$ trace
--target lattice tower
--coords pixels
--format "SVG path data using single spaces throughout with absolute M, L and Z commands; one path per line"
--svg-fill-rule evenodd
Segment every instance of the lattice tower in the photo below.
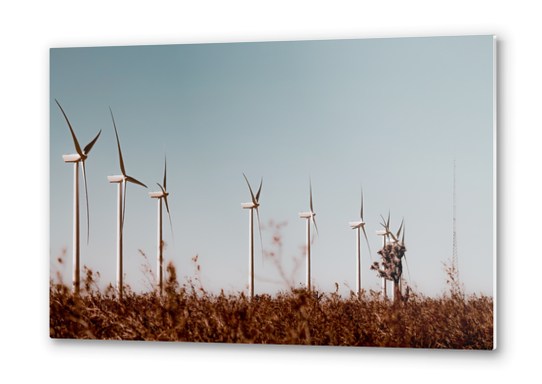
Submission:
M 457 246 L 456 223 L 456 164 L 454 158 L 454 164 L 453 187 L 453 248 L 452 265 L 455 272 L 455 278 L 457 283 L 459 283 L 459 276 L 458 261 Z

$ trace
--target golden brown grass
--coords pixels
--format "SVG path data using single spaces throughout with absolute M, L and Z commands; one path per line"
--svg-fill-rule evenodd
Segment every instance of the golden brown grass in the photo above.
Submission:
M 74 296 L 65 285 L 50 283 L 50 337 L 55 338 L 92 338 L 103 339 L 278 344 L 433 348 L 493 349 L 493 299 L 485 296 L 464 296 L 457 292 L 434 299 L 413 292 L 399 304 L 380 300 L 380 294 L 372 291 L 363 293 L 360 299 L 353 292 L 347 300 L 336 293 L 326 294 L 311 293 L 304 289 L 295 289 L 280 292 L 274 297 L 263 294 L 250 301 L 243 293 L 214 295 L 198 289 L 192 284 L 188 288 L 179 286 L 175 276 L 175 269 L 171 263 L 168 267 L 168 278 L 164 295 L 160 297 L 156 292 L 137 294 L 127 291 L 123 300 L 116 300 L 112 287 L 102 293 L 92 286 L 96 276 L 88 270 L 81 296 Z

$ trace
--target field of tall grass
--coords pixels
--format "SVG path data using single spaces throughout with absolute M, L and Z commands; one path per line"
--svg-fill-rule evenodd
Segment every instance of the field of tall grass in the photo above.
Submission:
M 127 290 L 123 299 L 118 301 L 111 286 L 102 293 L 96 285 L 97 274 L 87 269 L 79 295 L 74 295 L 66 285 L 50 282 L 50 338 L 204 342 L 385 347 L 472 349 L 493 350 L 493 299 L 487 296 L 465 295 L 452 286 L 449 293 L 435 299 L 411 291 L 396 303 L 382 299 L 379 292 L 365 292 L 359 297 L 352 292 L 349 298 L 343 298 L 335 292 L 323 294 L 302 289 L 292 289 L 279 292 L 275 296 L 259 295 L 252 300 L 243 293 L 213 295 L 192 284 L 181 286 L 177 280 L 175 268 L 171 262 L 167 268 L 167 279 L 162 297 L 155 291 L 137 294 Z

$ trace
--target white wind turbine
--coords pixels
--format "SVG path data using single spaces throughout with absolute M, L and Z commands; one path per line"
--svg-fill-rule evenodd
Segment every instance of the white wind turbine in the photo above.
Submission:
M 116 126 L 111 109 L 110 109 L 115 131 L 119 154 L 119 158 L 122 175 L 112 176 L 108 176 L 109 183 L 118 183 L 118 206 L 117 229 L 117 288 L 120 299 L 123 295 L 123 236 L 124 214 L 125 208 L 126 186 L 127 181 L 147 188 L 147 186 L 130 176 L 126 175 Z
M 173 230 L 172 225 L 171 218 L 168 205 L 167 197 L 170 193 L 166 192 L 167 187 L 166 183 L 167 169 L 167 162 L 165 158 L 163 186 L 157 183 L 161 190 L 160 192 L 149 192 L 150 198 L 158 198 L 158 242 L 157 247 L 158 249 L 157 262 L 158 284 L 160 296 L 162 294 L 163 284 L 163 252 L 162 229 L 162 199 L 164 200 L 170 223 L 171 231 L 173 240 Z
M 54 99 L 61 110 L 67 122 L 73 139 L 77 154 L 63 155 L 63 158 L 66 163 L 74 163 L 74 207 L 73 230 L 73 287 L 74 293 L 78 293 L 80 285 L 80 255 L 79 232 L 79 163 L 81 163 L 85 188 L 85 195 L 87 219 L 87 245 L 89 240 L 89 219 L 88 196 L 85 168 L 85 160 L 87 159 L 88 155 L 101 133 L 101 129 L 95 138 L 81 150 L 80 146 L 69 121 L 65 113 L 57 100 Z
M 310 222 L 312 218 L 316 231 L 319 237 L 317 226 L 314 218 L 316 214 L 314 212 L 312 198 L 312 188 L 310 176 L 309 175 L 310 193 L 310 212 L 303 212 L 299 213 L 299 217 L 307 219 L 306 224 L 306 280 L 307 288 L 310 292 L 311 290 L 311 247 L 310 226 Z
M 372 265 L 372 260 L 371 251 L 366 232 L 364 227 L 365 223 L 363 220 L 363 193 L 361 190 L 361 206 L 360 217 L 361 221 L 355 222 L 349 222 L 352 229 L 356 229 L 356 250 L 357 262 L 356 271 L 357 275 L 356 282 L 356 292 L 360 295 L 362 287 L 361 259 L 361 248 L 360 229 L 363 230 L 366 240 Z
M 261 232 L 258 208 L 260 204 L 259 203 L 259 199 L 262 185 L 263 181 L 263 177 L 261 180 L 260 187 L 255 197 L 247 178 L 243 172 L 243 175 L 246 181 L 250 191 L 252 202 L 248 203 L 241 203 L 243 209 L 249 209 L 249 276 L 249 289 L 251 297 L 254 297 L 254 257 L 253 224 L 253 210 L 255 209 L 257 214 L 258 224 L 260 235 L 260 243 L 262 242 L 261 237 Z M 262 246 L 262 258 L 263 256 L 263 244 Z

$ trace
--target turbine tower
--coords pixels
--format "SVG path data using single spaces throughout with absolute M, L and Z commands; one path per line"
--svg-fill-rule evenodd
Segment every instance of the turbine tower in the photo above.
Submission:
M 119 159 L 122 175 L 108 176 L 109 183 L 118 183 L 118 198 L 117 235 L 117 287 L 119 298 L 121 299 L 123 295 L 123 231 L 125 207 L 126 187 L 126 182 L 129 182 L 140 185 L 146 188 L 148 187 L 131 176 L 126 175 L 116 126 L 111 109 L 110 110 L 111 114 L 116 136 L 119 154 Z
M 454 164 L 453 187 L 453 253 L 452 264 L 455 274 L 454 278 L 455 278 L 457 284 L 459 284 L 459 279 L 458 260 L 457 249 L 456 226 L 456 176 L 455 178 L 456 170 L 456 162 L 454 158 Z
M 254 256 L 253 223 L 253 211 L 255 208 L 257 215 L 259 232 L 260 234 L 260 243 L 262 243 L 261 236 L 261 231 L 258 208 L 260 204 L 259 203 L 259 199 L 262 185 L 263 181 L 263 177 L 261 180 L 260 186 L 255 197 L 247 178 L 243 172 L 243 175 L 247 183 L 251 196 L 252 202 L 248 203 L 241 203 L 243 209 L 249 209 L 249 273 L 248 277 L 249 283 L 249 290 L 251 298 L 255 297 L 254 296 Z M 263 244 L 262 246 L 262 258 L 263 256 Z
M 349 222 L 352 229 L 356 229 L 356 262 L 357 260 L 356 271 L 357 275 L 356 282 L 356 291 L 359 297 L 361 293 L 362 285 L 361 260 L 361 248 L 360 229 L 362 229 L 365 236 L 372 265 L 372 259 L 370 247 L 365 229 L 364 227 L 365 223 L 363 219 L 363 193 L 361 190 L 361 208 L 360 217 L 361 221 L 357 222 Z
M 167 197 L 169 194 L 166 190 L 166 178 L 167 162 L 165 158 L 163 186 L 157 183 L 161 190 L 160 192 L 149 192 L 150 198 L 158 198 L 158 231 L 157 235 L 158 239 L 157 246 L 157 264 L 158 284 L 159 294 L 162 295 L 163 285 L 163 251 L 162 228 L 162 199 L 164 200 L 170 223 L 171 231 L 173 240 L 173 230 L 172 225 L 171 218 L 168 205 Z
M 97 135 L 82 151 L 69 121 L 58 101 L 55 99 L 67 122 L 73 139 L 77 154 L 63 155 L 63 158 L 66 163 L 74 163 L 74 206 L 73 229 L 73 293 L 79 293 L 80 283 L 80 253 L 79 230 L 79 163 L 81 164 L 85 188 L 85 195 L 87 219 L 87 245 L 89 240 L 89 219 L 88 196 L 85 168 L 85 160 L 87 159 L 88 155 L 101 133 L 101 129 Z
M 316 213 L 314 213 L 312 198 L 312 189 L 310 176 L 309 175 L 310 193 L 310 212 L 303 212 L 299 213 L 299 218 L 306 218 L 306 280 L 307 288 L 310 292 L 312 287 L 311 280 L 311 251 L 310 222 L 312 218 L 317 234 L 318 234 L 317 224 L 316 226 L 315 217 Z

